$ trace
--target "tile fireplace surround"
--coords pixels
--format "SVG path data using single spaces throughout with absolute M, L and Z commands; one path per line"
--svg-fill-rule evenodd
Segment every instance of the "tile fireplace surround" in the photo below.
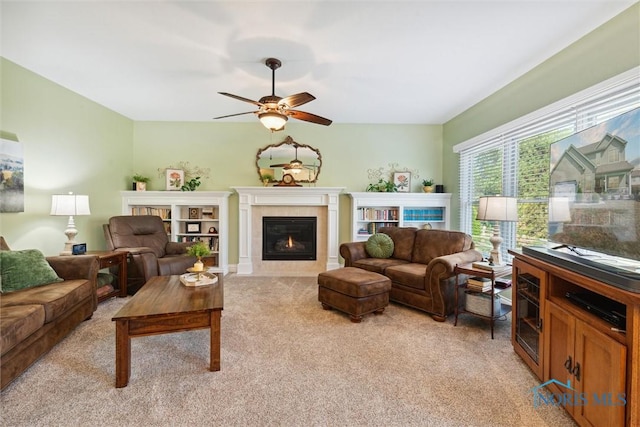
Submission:
M 342 187 L 231 187 L 239 194 L 239 260 L 236 273 L 240 275 L 257 274 L 282 274 L 287 271 L 293 275 L 312 275 L 322 271 L 339 268 L 339 246 L 338 242 L 339 194 L 345 189 Z M 262 261 L 262 232 L 261 227 L 262 217 L 274 215 L 293 216 L 317 216 L 317 261 Z

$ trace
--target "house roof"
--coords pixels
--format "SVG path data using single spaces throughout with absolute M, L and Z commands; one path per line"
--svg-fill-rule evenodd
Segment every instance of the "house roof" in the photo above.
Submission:
M 443 0 L 387 1 L 294 0 L 286 1 L 130 1 L 118 2 L 95 0 L 51 1 L 1 1 L 2 56 L 26 68 L 134 120 L 209 121 L 215 116 L 254 111 L 256 106 L 217 94 L 220 90 L 254 100 L 271 93 L 271 70 L 264 65 L 265 58 L 276 57 L 284 64 L 276 73 L 276 95 L 285 96 L 306 91 L 318 98 L 298 109 L 332 119 L 335 123 L 393 123 L 442 124 L 519 77 L 637 2 L 633 0 L 554 1 L 540 2 L 523 1 Z M 227 121 L 256 120 L 252 113 L 222 120 Z
M 633 170 L 634 166 L 626 160 L 612 163 L 603 163 L 597 164 L 588 157 L 597 153 L 606 151 L 610 147 L 612 143 L 617 142 L 621 145 L 623 151 L 628 141 L 607 132 L 599 141 L 579 147 L 577 147 L 572 144 L 563 152 L 558 161 L 551 172 L 553 174 L 557 167 L 562 163 L 563 159 L 568 159 L 575 165 L 580 167 L 580 173 L 583 173 L 583 169 L 588 169 L 599 175 L 613 173 L 626 173 Z
M 625 161 L 620 161 L 613 163 L 605 164 L 601 165 L 596 168 L 596 174 L 598 175 L 602 174 L 621 173 L 626 173 L 631 171 L 634 167 L 629 162 Z

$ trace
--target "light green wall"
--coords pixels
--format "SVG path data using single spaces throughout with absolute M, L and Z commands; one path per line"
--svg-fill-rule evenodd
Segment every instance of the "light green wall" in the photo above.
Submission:
M 459 194 L 459 156 L 453 152 L 452 146 L 488 131 L 596 84 L 640 65 L 640 4 L 636 4 L 524 75 L 443 125 L 443 162 L 444 168 L 443 183 L 454 193 Z M 459 207 L 459 199 L 453 198 L 452 203 L 454 213 Z M 459 228 L 459 218 L 454 215 L 452 222 L 454 228 Z
M 442 172 L 442 126 L 426 125 L 346 125 L 336 124 L 326 127 L 311 124 L 290 122 L 282 132 L 271 133 L 256 121 L 249 123 L 135 122 L 133 157 L 137 172 L 153 177 L 148 187 L 153 190 L 164 190 L 164 178 L 157 172 L 182 161 L 194 166 L 211 169 L 210 178 L 202 182 L 198 190 L 228 190 L 232 186 L 261 186 L 255 163 L 258 150 L 274 143 L 279 143 L 289 136 L 298 142 L 312 146 L 321 152 L 323 163 L 317 186 L 328 187 L 346 187 L 345 191 L 364 191 L 369 182 L 367 170 L 382 167 L 389 170 L 389 162 L 397 163 L 399 168 L 417 169 L 421 178 L 432 177 L 441 182 Z M 238 200 L 235 195 L 230 198 L 230 237 L 229 260 L 231 264 L 237 263 Z M 345 195 L 340 198 L 340 241 L 349 241 L 350 199 Z M 412 191 L 419 192 L 421 188 L 419 180 L 415 178 L 412 183 Z
M 368 183 L 367 168 L 389 167 L 391 161 L 402 167 L 419 170 L 421 175 L 441 180 L 442 126 L 422 125 L 334 125 L 327 127 L 303 123 L 288 123 L 286 131 L 272 134 L 257 122 L 238 124 L 218 122 L 204 123 L 182 122 L 134 122 L 3 58 L 0 64 L 2 88 L 0 129 L 17 135 L 25 149 L 25 213 L 0 213 L 0 232 L 14 249 L 39 248 L 48 256 L 61 252 L 65 239 L 66 218 L 49 216 L 51 194 L 72 192 L 90 195 L 92 216 L 75 218 L 79 230 L 78 241 L 87 242 L 89 249 L 104 249 L 102 226 L 108 218 L 121 212 L 120 191 L 130 189 L 130 177 L 137 172 L 152 177 L 149 189 L 163 190 L 164 182 L 158 171 L 182 161 L 211 169 L 211 176 L 201 184 L 200 190 L 228 190 L 232 186 L 260 185 L 255 166 L 255 157 L 259 148 L 282 141 L 288 134 L 297 141 L 319 149 L 323 157 L 323 166 L 317 186 L 343 186 L 348 191 L 363 191 Z M 237 263 L 237 197 L 232 197 L 230 204 L 230 263 Z M 345 196 L 341 197 L 340 240 L 347 241 L 349 233 L 349 199 Z M 414 180 L 413 191 L 419 191 L 419 183 Z
M 104 242 L 101 225 L 109 217 L 121 211 L 116 197 L 126 184 L 124 177 L 131 171 L 132 160 L 131 151 L 133 128 L 132 121 L 27 70 L 1 57 L 0 61 L 1 85 L 0 104 L 1 108 L 0 129 L 15 134 L 24 146 L 25 172 L 25 212 L 0 214 L 0 232 L 13 249 L 39 248 L 47 255 L 57 255 L 63 248 L 66 237 L 63 233 L 67 224 L 67 217 L 49 217 L 52 195 L 71 192 L 89 195 L 92 215 L 75 217 L 78 233 L 77 240 L 88 244 L 89 249 L 104 249 Z
M 187 160 L 193 165 L 212 168 L 211 178 L 203 182 L 201 190 L 224 190 L 232 186 L 260 185 L 254 163 L 257 150 L 269 144 L 279 142 L 289 135 L 299 142 L 319 148 L 324 162 L 318 186 L 345 186 L 347 191 L 362 191 L 368 183 L 367 168 L 387 167 L 391 161 L 409 169 L 418 169 L 421 177 L 432 177 L 453 194 L 453 228 L 457 228 L 458 158 L 451 150 L 454 145 L 640 64 L 640 6 L 636 5 L 515 81 L 442 126 L 365 124 L 320 126 L 291 121 L 284 132 L 271 134 L 256 122 L 248 123 L 134 122 L 4 59 L 0 59 L 1 103 L 0 130 L 15 133 L 25 147 L 25 213 L 0 215 L 0 232 L 15 249 L 38 247 L 48 255 L 60 252 L 66 237 L 62 234 L 67 220 L 48 216 L 51 194 L 73 191 L 90 195 L 92 216 L 75 218 L 80 232 L 77 240 L 86 241 L 91 249 L 104 249 L 101 226 L 109 217 L 120 213 L 120 191 L 129 188 L 132 173 L 147 174 L 153 178 L 149 189 L 163 189 L 163 181 L 156 170 Z M 237 263 L 237 198 L 232 197 L 230 204 L 230 263 Z M 348 196 L 341 198 L 340 241 L 348 241 Z M 418 184 L 414 181 L 412 191 L 419 191 Z

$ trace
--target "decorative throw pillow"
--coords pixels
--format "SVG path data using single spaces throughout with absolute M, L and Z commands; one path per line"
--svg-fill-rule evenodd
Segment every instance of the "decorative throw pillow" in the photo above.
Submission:
M 30 250 L 10 251 L 0 251 L 0 280 L 1 292 L 9 292 L 18 290 L 62 281 L 46 260 L 43 254 L 39 250 L 29 249 Z
M 378 258 L 389 258 L 393 254 L 394 248 L 394 243 L 390 236 L 386 234 L 382 233 L 376 233 L 369 238 L 366 243 L 365 247 L 366 251 L 371 257 Z

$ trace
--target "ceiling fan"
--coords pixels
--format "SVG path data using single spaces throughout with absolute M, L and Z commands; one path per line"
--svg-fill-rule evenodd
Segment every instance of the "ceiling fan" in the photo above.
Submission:
M 323 117 L 309 113 L 291 109 L 309 102 L 315 99 L 314 96 L 306 92 L 296 94 L 283 98 L 275 95 L 275 70 L 281 67 L 281 61 L 275 58 L 268 58 L 265 62 L 266 66 L 272 70 L 272 94 L 263 97 L 256 101 L 236 95 L 224 92 L 217 93 L 236 99 L 253 104 L 260 108 L 256 111 L 245 112 L 217 117 L 213 119 L 218 119 L 253 113 L 257 115 L 263 125 L 272 131 L 278 131 L 283 129 L 289 117 L 317 124 L 328 126 L 333 122 Z
M 308 169 L 313 170 L 312 168 L 308 167 L 308 165 L 304 165 L 297 157 L 298 145 L 294 145 L 295 149 L 295 158 L 288 163 L 275 164 L 271 164 L 270 167 L 282 167 L 286 171 L 294 173 L 299 173 L 304 168 Z

